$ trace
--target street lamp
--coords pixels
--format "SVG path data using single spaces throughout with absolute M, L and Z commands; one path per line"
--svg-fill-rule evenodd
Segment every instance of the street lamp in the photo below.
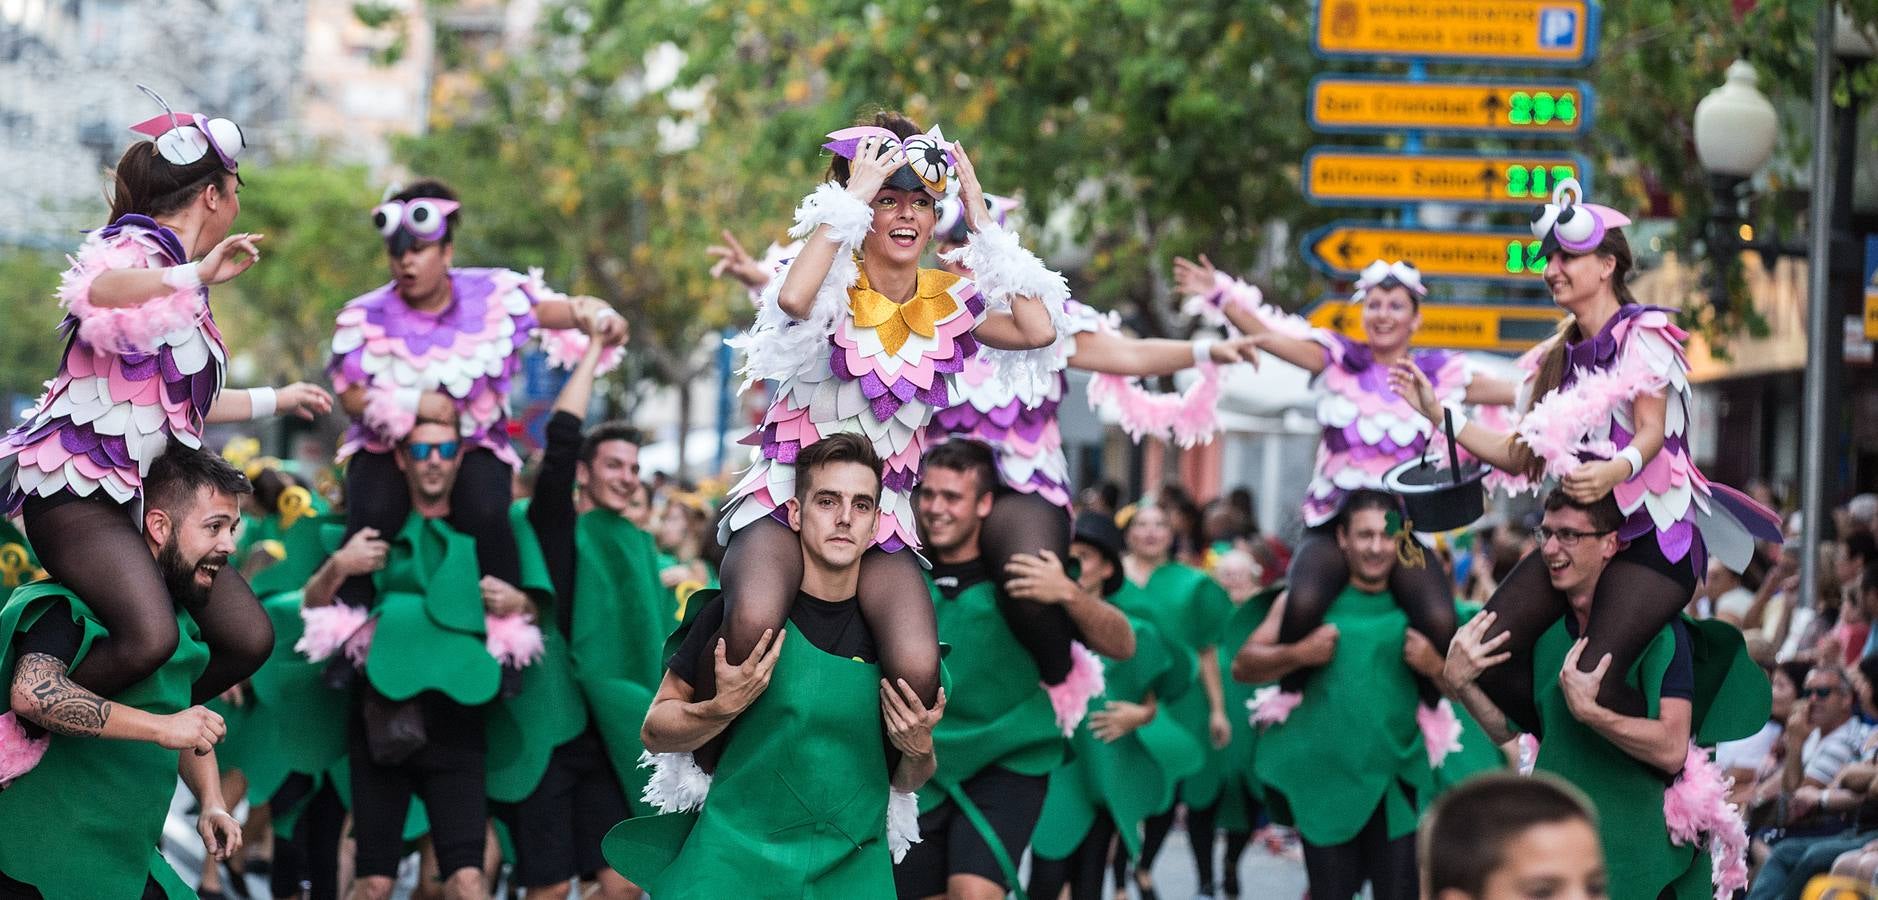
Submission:
M 1729 65 L 1724 83 L 1705 96 L 1697 105 L 1693 119 L 1697 158 L 1709 175 L 1712 203 L 1706 238 L 1711 271 L 1710 303 L 1719 315 L 1727 309 L 1731 276 L 1741 251 L 1750 249 L 1766 255 L 1805 256 L 1806 248 L 1744 238 L 1742 223 L 1743 185 L 1771 159 L 1777 135 L 1777 115 L 1771 102 L 1760 92 L 1755 68 L 1742 59 Z

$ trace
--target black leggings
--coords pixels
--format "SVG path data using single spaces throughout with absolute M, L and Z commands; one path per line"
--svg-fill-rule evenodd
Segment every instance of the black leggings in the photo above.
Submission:
M 1309 531 L 1293 558 L 1287 574 L 1288 593 L 1278 641 L 1282 644 L 1296 643 L 1322 624 L 1331 604 L 1349 583 L 1349 570 L 1343 553 L 1336 541 L 1333 526 L 1321 526 Z M 1425 566 L 1411 567 L 1398 562 L 1391 571 L 1388 586 L 1398 606 L 1408 615 L 1410 627 L 1428 638 L 1439 653 L 1445 654 L 1458 625 L 1452 583 L 1433 550 L 1422 544 Z M 1279 679 L 1282 690 L 1301 692 L 1313 669 L 1296 669 Z M 1418 677 L 1422 700 L 1431 704 L 1439 699 L 1438 688 Z
M 1654 532 L 1632 541 L 1611 559 L 1597 581 L 1585 634 L 1587 645 L 1579 660 L 1580 671 L 1592 671 L 1605 654 L 1612 655 L 1612 664 L 1599 689 L 1598 704 L 1624 716 L 1641 717 L 1647 712 L 1646 698 L 1623 677 L 1647 647 L 1692 598 L 1697 580 L 1690 560 L 1672 564 L 1661 552 Z M 1480 674 L 1477 685 L 1515 724 L 1536 736 L 1542 736 L 1536 704 L 1532 652 L 1540 636 L 1570 610 L 1567 595 L 1553 588 L 1541 552 L 1533 550 L 1507 574 L 1482 612 L 1497 613 L 1496 625 L 1483 641 L 1509 631 L 1512 636 L 1501 649 L 1512 654 L 1511 659 Z
M 1370 885 L 1374 900 L 1415 900 L 1419 892 L 1414 833 L 1389 839 L 1385 805 L 1379 805 L 1368 822 L 1351 841 L 1339 845 L 1319 846 L 1304 841 L 1303 853 L 1311 897 L 1323 900 L 1347 900 L 1358 895 L 1365 883 Z
M 339 851 L 344 831 L 345 807 L 330 781 L 321 784 L 318 791 L 309 797 L 315 779 L 302 773 L 294 773 L 287 778 L 269 801 L 270 807 L 278 814 L 305 803 L 290 837 L 275 829 L 270 876 L 271 895 L 282 900 L 297 900 L 303 896 L 315 900 L 337 900 Z
M 519 555 L 509 516 L 512 497 L 512 469 L 487 448 L 465 449 L 450 500 L 450 514 L 446 519 L 454 529 L 475 539 L 480 573 L 521 587 Z M 388 541 L 402 529 L 412 509 L 407 483 L 392 454 L 360 452 L 347 461 L 345 489 L 347 538 L 366 526 L 377 530 Z M 350 577 L 342 585 L 338 596 L 352 606 L 369 606 L 374 594 L 371 574 Z
M 174 655 L 179 642 L 174 605 L 162 573 L 128 507 L 96 494 L 85 498 L 63 492 L 50 498 L 29 497 L 24 505 L 25 533 L 50 577 L 72 591 L 88 605 L 109 634 L 94 642 L 73 674 L 74 680 L 102 697 L 110 698 L 151 675 Z M 211 653 L 208 666 L 192 687 L 192 702 L 199 703 L 217 696 L 256 671 L 273 650 L 273 624 L 244 579 L 231 565 L 219 571 L 204 606 L 191 612 Z
M 890 553 L 870 548 L 861 559 L 857 600 L 876 645 L 883 675 L 890 680 L 904 679 L 929 706 L 936 701 L 939 679 L 939 653 L 934 606 L 920 565 L 911 551 Z M 731 535 L 720 571 L 721 595 L 726 609 L 721 634 L 726 643 L 726 659 L 736 665 L 748 658 L 765 631 L 780 631 L 796 601 L 804 572 L 799 534 L 770 516 L 748 524 Z M 695 668 L 694 699 L 703 700 L 715 696 L 715 671 L 709 649 Z M 713 770 L 732 729 L 728 728 L 693 754 L 706 771 Z M 888 747 L 889 761 L 897 761 L 899 755 Z M 700 648 L 715 648 L 715 641 L 701 642 Z
M 1145 821 L 1141 854 L 1136 863 L 1136 871 L 1151 871 L 1154 862 L 1172 828 L 1177 809 L 1183 806 L 1187 808 L 1186 828 L 1197 875 L 1198 893 L 1211 893 L 1216 883 L 1216 872 L 1213 856 L 1217 804 L 1204 808 L 1195 808 L 1178 803 L 1163 813 L 1149 818 Z
M 1116 825 L 1107 810 L 1098 810 L 1085 838 L 1067 858 L 1059 860 L 1045 859 L 1033 854 L 1030 879 L 1027 884 L 1027 895 L 1034 900 L 1057 900 L 1065 887 L 1069 887 L 1069 900 L 1101 900 L 1108 861 L 1116 834 Z
M 1074 632 L 1066 610 L 1062 606 L 1012 598 L 1004 588 L 1009 579 L 1005 566 L 1017 554 L 1040 556 L 1046 549 L 1068 564 L 1072 520 L 1065 510 L 1036 495 L 1013 491 L 1000 492 L 981 527 L 979 542 L 982 558 L 999 585 L 998 600 L 1000 612 L 1015 637 L 1037 663 L 1042 681 L 1054 685 L 1067 678 L 1071 665 L 1070 647 Z

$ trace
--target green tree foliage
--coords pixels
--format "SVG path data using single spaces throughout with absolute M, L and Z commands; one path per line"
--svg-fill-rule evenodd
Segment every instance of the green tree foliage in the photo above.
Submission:
M 64 315 L 54 296 L 64 261 L 55 252 L 10 248 L 0 254 L 0 309 L 6 310 L 5 340 L 0 340 L 0 398 L 9 394 L 34 398 L 41 392 L 43 383 L 53 375 L 65 345 L 65 339 L 56 331 Z

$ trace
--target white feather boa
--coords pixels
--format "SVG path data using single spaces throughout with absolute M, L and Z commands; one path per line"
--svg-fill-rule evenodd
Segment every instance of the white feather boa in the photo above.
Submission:
M 640 768 L 649 768 L 654 771 L 642 792 L 642 800 L 662 813 L 685 812 L 700 808 L 709 794 L 713 778 L 698 766 L 692 753 L 687 752 L 657 753 L 642 751 L 639 762 Z
M 973 274 L 973 281 L 991 311 L 1008 311 L 1016 297 L 1029 297 L 1040 301 L 1048 312 L 1055 338 L 1050 346 L 1024 351 L 1004 351 L 986 347 L 984 359 L 991 364 L 995 377 L 1017 387 L 1021 396 L 1027 391 L 1038 391 L 1061 370 L 1057 346 L 1078 331 L 1069 313 L 1070 292 L 1065 278 L 1022 245 L 1016 232 L 992 222 L 975 234 L 965 246 L 941 257 L 965 265 Z
M 887 814 L 887 840 L 892 861 L 896 864 L 900 863 L 909 851 L 912 844 L 922 842 L 918 818 L 918 793 L 898 791 L 890 787 Z
M 872 227 L 872 211 L 832 180 L 821 185 L 798 205 L 791 237 L 806 238 L 822 225 L 829 225 L 829 236 L 839 244 L 827 276 L 819 288 L 808 317 L 797 321 L 781 308 L 778 299 L 787 271 L 786 267 L 771 278 L 758 299 L 756 323 L 748 332 L 728 340 L 729 345 L 745 354 L 743 390 L 758 381 L 784 382 L 826 356 L 825 345 L 837 319 L 849 305 L 848 289 L 858 282 L 859 270 L 853 256 Z

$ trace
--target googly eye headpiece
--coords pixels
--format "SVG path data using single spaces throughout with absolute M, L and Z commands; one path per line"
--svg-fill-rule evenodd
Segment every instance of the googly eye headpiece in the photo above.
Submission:
M 1548 256 L 1559 249 L 1574 255 L 1590 253 L 1602 242 L 1608 230 L 1630 224 L 1632 220 L 1627 216 L 1609 207 L 1584 202 L 1584 191 L 1577 179 L 1567 178 L 1558 182 L 1553 191 L 1551 202 L 1535 208 L 1531 221 L 1532 234 L 1542 240 L 1541 252 Z
M 156 101 L 164 110 L 162 114 L 130 126 L 131 131 L 152 138 L 158 152 L 165 161 L 177 166 L 187 166 L 202 160 L 209 152 L 214 152 L 225 170 L 232 172 L 238 171 L 237 157 L 245 148 L 245 140 L 239 126 L 227 118 L 210 118 L 201 114 L 175 112 L 155 90 L 138 83 L 138 89 Z
M 439 242 L 448 234 L 448 217 L 460 208 L 460 203 L 454 200 L 421 197 L 405 201 L 392 200 L 379 205 L 372 211 L 372 223 L 387 242 L 388 251 L 395 256 L 401 256 L 420 242 Z
M 1417 267 L 1406 261 L 1389 262 L 1379 259 L 1369 264 L 1359 275 L 1352 297 L 1353 301 L 1361 302 L 1371 289 L 1379 287 L 1401 287 L 1407 290 L 1417 303 L 1426 298 L 1428 290 Z
M 872 137 L 882 138 L 880 153 L 884 155 L 904 149 L 907 163 L 889 177 L 884 186 L 898 190 L 925 190 L 935 199 L 944 199 L 952 184 L 955 160 L 951 143 L 945 140 L 939 126 L 935 125 L 927 132 L 910 136 L 903 141 L 890 130 L 876 126 L 858 126 L 842 129 L 828 134 L 829 141 L 823 147 L 846 159 L 853 160 L 862 140 Z

